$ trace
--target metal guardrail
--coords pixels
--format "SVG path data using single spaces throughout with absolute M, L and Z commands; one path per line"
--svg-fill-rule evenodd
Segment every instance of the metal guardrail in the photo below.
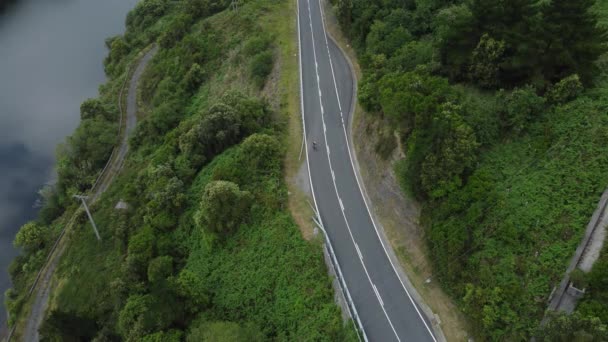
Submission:
M 101 179 L 105 176 L 108 169 L 111 164 L 114 157 L 119 148 L 118 146 L 121 141 L 121 135 L 124 117 L 125 117 L 122 103 L 124 96 L 124 92 L 127 82 L 130 78 L 130 75 L 133 68 L 132 64 L 127 67 L 126 76 L 118 96 L 118 105 L 120 114 L 117 140 L 117 144 L 114 148 L 104 167 L 87 193 L 93 194 Z M 32 285 L 31 286 L 25 299 L 29 300 L 39 282 L 44 270 L 48 267 L 50 261 L 59 244 L 64 236 L 66 231 L 74 222 L 78 216 L 82 208 L 82 204 L 71 217 L 67 224 L 63 228 L 48 254 L 46 258 L 43 266 L 39 271 Z M 10 330 L 6 338 L 6 342 L 10 341 L 16 329 L 16 325 L 13 325 Z M 8 318 L 5 324 L 8 325 Z M 135 60 L 138 61 L 140 57 Z
M 358 330 L 356 327 L 357 336 L 361 342 L 361 334 L 365 342 L 369 342 L 364 330 L 358 313 L 345 281 L 341 268 L 331 242 L 330 238 L 323 225 L 319 213 L 311 206 L 316 217 L 313 217 L 313 220 L 317 226 L 322 232 L 325 238 L 328 253 L 334 269 L 336 270 L 336 276 L 340 288 L 343 295 L 346 300 L 347 307 L 350 315 L 355 321 L 358 326 Z

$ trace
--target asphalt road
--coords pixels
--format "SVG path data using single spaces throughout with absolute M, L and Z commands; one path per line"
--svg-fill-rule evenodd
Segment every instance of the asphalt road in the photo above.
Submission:
M 352 163 L 346 129 L 351 110 L 353 80 L 349 66 L 343 54 L 327 36 L 325 31 L 320 0 L 298 0 L 298 15 L 302 101 L 309 172 L 314 201 L 337 257 L 349 292 L 352 297 L 365 334 L 370 341 L 435 341 L 428 322 L 414 302 L 399 278 L 384 248 L 361 191 Z M 313 141 L 317 143 L 318 149 L 313 149 Z

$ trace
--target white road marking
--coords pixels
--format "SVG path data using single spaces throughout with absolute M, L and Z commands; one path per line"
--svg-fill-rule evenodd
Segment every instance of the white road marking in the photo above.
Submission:
M 411 295 L 400 278 L 396 268 L 389 256 L 387 249 L 380 235 L 377 227 L 370 210 L 369 205 L 363 193 L 363 190 L 355 169 L 351 152 L 350 145 L 344 122 L 339 93 L 337 87 L 331 54 L 329 48 L 324 18 L 323 9 L 319 0 L 318 0 L 321 16 L 326 45 L 329 58 L 333 81 L 338 104 L 340 109 L 340 114 L 342 118 L 342 123 L 344 134 L 344 138 L 346 142 L 350 163 L 362 197 L 364 201 L 368 214 L 376 232 L 377 236 L 394 271 L 409 299 L 427 330 L 434 342 L 438 342 L 419 310 Z M 309 13 L 310 11 L 310 4 L 309 6 Z M 314 47 L 314 40 L 313 45 Z
M 384 307 L 384 304 L 380 294 L 375 284 L 372 284 L 373 286 L 374 291 L 382 307 L 383 305 Z
M 355 247 L 358 255 L 361 260 L 363 259 L 363 257 L 358 245 L 358 244 L 355 243 Z
M 298 55 L 299 59 L 300 92 L 301 117 L 303 128 L 303 135 L 306 146 L 307 144 L 307 137 L 304 104 L 304 99 L 302 65 L 302 46 L 301 42 L 300 21 L 299 0 L 297 2 L 297 14 L 298 36 L 298 47 L 299 51 Z M 314 186 L 312 180 L 308 153 L 308 149 L 305 149 L 306 157 L 306 161 L 308 172 L 310 186 L 314 204 L 317 214 L 319 210 L 314 191 Z M 361 322 L 354 301 L 352 303 L 356 319 L 363 335 L 364 341 L 368 341 L 364 326 Z M 342 276 L 342 283 L 349 298 L 351 297 L 348 287 Z M 341 275 L 341 269 L 337 258 L 334 259 L 337 265 L 338 271 Z M 353 317 L 349 304 L 347 307 L 351 317 Z M 357 336 L 360 340 L 358 332 Z M 327 238 L 329 242 L 329 237 L 327 237 Z
M 310 5 L 310 0 L 307 0 L 309 19 L 310 26 L 312 39 L 313 50 L 313 54 L 315 61 L 315 65 L 317 66 L 317 59 L 313 26 L 312 25 L 312 19 Z M 384 307 L 380 297 L 378 295 L 378 299 L 381 306 L 382 310 L 398 341 L 400 342 L 401 340 L 387 312 Z M 327 143 L 327 135 L 325 129 L 325 123 L 324 114 L 322 110 L 322 118 L 324 129 L 324 137 L 325 143 L 327 147 L 328 153 L 328 160 L 330 171 L 333 171 L 333 169 L 329 152 L 329 146 Z M 353 235 L 347 218 L 342 209 L 342 215 L 343 217 L 353 244 L 356 245 L 356 243 Z M 366 266 L 362 259 L 360 259 L 362 265 L 369 282 L 373 287 L 373 283 Z M 333 182 L 336 195 L 339 199 L 339 194 L 335 180 Z M 318 69 L 316 66 L 315 71 L 318 80 L 319 78 L 319 74 Z M 320 83 L 317 83 L 318 90 L 321 92 Z M 322 104 L 321 97 L 319 98 L 320 105 L 322 109 Z M 330 64 L 331 66 L 331 59 Z M 335 79 L 334 82 L 335 85 Z M 338 100 L 339 103 L 339 97 Z

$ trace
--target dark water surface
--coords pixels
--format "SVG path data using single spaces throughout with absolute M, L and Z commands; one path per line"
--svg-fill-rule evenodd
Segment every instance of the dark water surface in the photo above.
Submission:
M 107 52 L 104 43 L 105 38 L 123 32 L 126 13 L 136 4 L 138 0 L 15 0 L 0 10 L 0 303 L 4 303 L 3 294 L 10 286 L 7 270 L 12 259 L 18 253 L 11 245 L 19 226 L 36 216 L 36 210 L 32 207 L 37 198 L 37 190 L 53 177 L 54 154 L 56 146 L 79 125 L 79 104 L 87 98 L 96 96 L 98 87 L 105 79 L 102 62 Z M 7 319 L 3 308 L 0 312 L 0 323 Z

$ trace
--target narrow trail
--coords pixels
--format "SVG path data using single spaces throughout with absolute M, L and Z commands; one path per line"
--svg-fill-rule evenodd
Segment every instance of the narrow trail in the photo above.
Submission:
M 140 60 L 130 80 L 128 89 L 126 115 L 126 128 L 119 146 L 116 151 L 116 156 L 112 159 L 100 178 L 98 185 L 89 199 L 90 204 L 95 203 L 108 188 L 112 182 L 115 176 L 120 170 L 123 164 L 129 149 L 128 142 L 128 137 L 135 127 L 137 122 L 137 90 L 139 81 L 147 65 L 159 49 L 155 46 L 145 54 Z M 23 339 L 23 341 L 30 342 L 38 342 L 40 338 L 38 330 L 44 318 L 44 314 L 48 305 L 51 289 L 50 285 L 52 277 L 62 255 L 66 248 L 65 244 L 59 244 L 57 248 L 51 256 L 47 265 L 40 277 L 40 281 L 34 294 L 35 298 L 31 310 L 30 314 L 27 319 Z M 68 224 L 68 227 L 74 219 L 73 217 Z

